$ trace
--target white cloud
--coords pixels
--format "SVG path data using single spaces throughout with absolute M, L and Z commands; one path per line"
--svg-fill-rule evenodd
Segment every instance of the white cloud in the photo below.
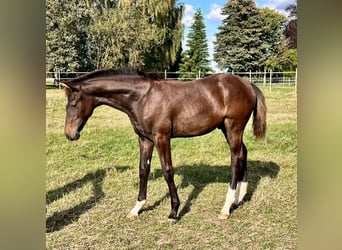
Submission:
M 183 17 L 182 22 L 186 27 L 187 25 L 187 27 L 191 25 L 193 21 L 193 18 L 195 11 L 192 5 L 185 4 L 185 8 Z
M 221 14 L 221 7 L 217 4 L 215 3 L 211 5 L 210 9 L 210 13 L 207 15 L 206 16 L 209 20 L 216 21 L 221 21 L 226 17 Z
M 268 7 L 268 8 L 276 10 L 281 13 L 285 15 L 287 15 L 286 11 L 285 13 L 285 8 L 290 4 L 294 4 L 295 2 L 295 0 L 268 0 L 267 3 L 264 4 L 263 7 Z

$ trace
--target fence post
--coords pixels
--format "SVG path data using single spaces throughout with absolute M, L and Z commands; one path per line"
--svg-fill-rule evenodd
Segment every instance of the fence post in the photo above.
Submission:
M 249 70 L 249 82 L 252 82 L 251 75 L 251 70 Z
M 270 70 L 270 91 L 272 91 L 272 70 Z
M 264 70 L 264 77 L 263 84 L 266 85 L 266 70 Z
M 297 69 L 296 67 L 295 76 L 295 91 L 297 94 Z
M 60 78 L 60 70 L 57 70 L 58 84 L 58 88 L 61 89 Z
M 164 79 L 167 79 L 167 71 L 165 69 L 164 74 Z

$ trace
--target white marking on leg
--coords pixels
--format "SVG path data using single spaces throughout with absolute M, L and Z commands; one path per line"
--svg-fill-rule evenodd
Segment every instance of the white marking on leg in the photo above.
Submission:
M 221 210 L 221 214 L 229 215 L 230 214 L 229 212 L 230 208 L 233 203 L 235 199 L 235 194 L 236 190 L 230 188 L 230 187 L 229 185 L 228 191 L 226 195 L 226 198 L 225 203 L 222 209 Z
M 150 165 L 150 160 L 148 158 L 147 163 L 147 165 Z
M 135 207 L 131 209 L 130 214 L 137 216 L 138 216 L 139 211 L 140 211 L 146 202 L 146 200 L 141 200 L 143 201 L 137 201 Z
M 241 186 L 241 182 L 239 182 L 237 183 L 237 187 L 236 191 L 237 195 L 236 196 L 233 204 L 238 205 L 238 201 L 240 193 Z
M 246 195 L 247 191 L 248 182 L 240 182 L 239 185 L 239 193 L 237 199 L 237 203 L 235 204 L 240 204 L 243 200 L 244 196 Z

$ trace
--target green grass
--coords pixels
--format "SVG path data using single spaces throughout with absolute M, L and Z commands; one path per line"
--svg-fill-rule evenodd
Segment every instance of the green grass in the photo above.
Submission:
M 125 114 L 105 106 L 97 108 L 83 130 L 80 140 L 70 143 L 63 134 L 65 115 L 65 97 L 62 90 L 54 89 L 46 89 L 46 170 L 47 208 L 46 221 L 47 225 L 46 242 L 47 249 L 295 249 L 297 237 L 297 161 L 296 96 L 294 88 L 274 87 L 270 93 L 269 88 L 264 88 L 268 109 L 268 128 L 265 142 L 256 141 L 252 133 L 251 124 L 247 126 L 244 138 L 248 151 L 249 186 L 244 204 L 232 213 L 231 217 L 223 222 L 216 218 L 223 205 L 230 177 L 230 152 L 222 134 L 217 130 L 205 136 L 192 138 L 172 140 L 172 152 L 175 171 L 175 180 L 181 201 L 180 212 L 180 219 L 176 225 L 167 225 L 167 217 L 170 211 L 170 200 L 166 183 L 162 176 L 158 155 L 154 152 L 148 190 L 147 205 L 137 221 L 127 219 L 126 215 L 136 202 L 139 180 L 138 173 L 139 151 L 137 138 Z

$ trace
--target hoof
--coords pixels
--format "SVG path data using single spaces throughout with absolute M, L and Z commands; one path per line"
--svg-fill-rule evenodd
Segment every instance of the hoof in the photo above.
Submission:
M 234 210 L 238 208 L 241 204 L 242 203 L 235 204 L 237 203 L 233 203 L 231 207 L 231 210 Z
M 133 219 L 135 219 L 133 220 L 138 219 L 138 215 L 131 213 L 130 212 L 127 216 L 127 218 Z
M 168 224 L 171 225 L 176 223 L 177 221 L 177 219 L 175 219 L 169 218 L 168 220 Z
M 229 214 L 226 214 L 221 212 L 218 217 L 218 219 L 223 220 L 225 220 L 229 218 Z

